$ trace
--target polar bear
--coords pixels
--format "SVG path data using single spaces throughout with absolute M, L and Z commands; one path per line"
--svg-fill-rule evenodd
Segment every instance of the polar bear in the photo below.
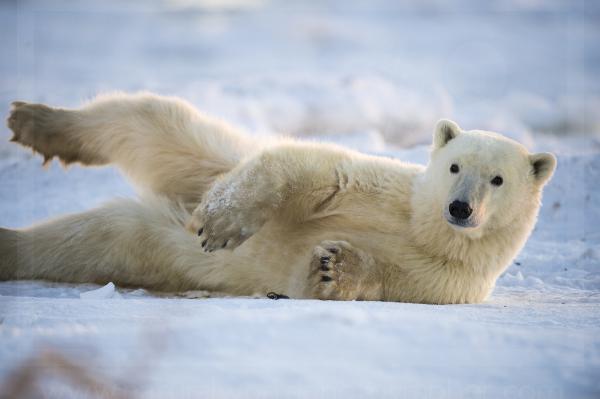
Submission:
M 144 93 L 104 95 L 77 110 L 14 101 L 8 121 L 14 141 L 43 155 L 45 162 L 56 156 L 66 164 L 78 162 L 84 165 L 117 165 L 140 189 L 140 200 L 118 200 L 87 212 L 60 217 L 25 229 L 0 229 L 0 279 L 41 279 L 75 283 L 112 281 L 120 285 L 167 291 L 205 290 L 233 295 L 264 295 L 272 291 L 292 297 L 343 300 L 378 300 L 437 304 L 476 303 L 487 299 L 497 279 L 521 249 L 536 222 L 543 187 L 553 174 L 557 159 L 550 153 L 530 154 L 523 146 L 498 134 L 482 131 L 463 131 L 453 121 L 443 120 L 436 125 L 428 167 L 355 152 L 333 145 L 284 139 L 257 141 L 238 132 L 222 122 L 205 116 L 180 99 Z

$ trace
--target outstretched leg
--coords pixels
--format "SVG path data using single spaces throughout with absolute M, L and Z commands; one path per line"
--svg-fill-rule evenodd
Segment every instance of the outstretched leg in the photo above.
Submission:
M 91 211 L 63 217 L 21 230 L 0 229 L 0 280 L 21 279 L 34 279 L 78 283 L 94 282 L 101 283 L 112 281 L 121 286 L 134 286 L 167 291 L 175 291 L 212 288 L 210 279 L 201 282 L 190 277 L 190 271 L 201 277 L 198 268 L 210 274 L 210 267 L 216 267 L 215 260 L 201 251 L 194 237 L 186 233 L 182 226 L 189 213 L 163 198 L 150 198 L 142 204 L 132 200 L 122 200 L 113 202 Z
M 45 163 L 56 156 L 66 163 L 78 162 L 87 165 L 102 165 L 113 163 L 122 169 L 140 186 L 184 203 L 189 207 L 197 205 L 203 192 L 210 186 L 216 177 L 232 169 L 252 147 L 248 139 L 220 121 L 211 119 L 195 110 L 192 106 L 179 99 L 148 94 L 115 94 L 100 97 L 82 108 L 76 110 L 53 108 L 45 105 L 14 102 L 7 124 L 14 133 L 13 141 L 32 148 L 44 156 Z

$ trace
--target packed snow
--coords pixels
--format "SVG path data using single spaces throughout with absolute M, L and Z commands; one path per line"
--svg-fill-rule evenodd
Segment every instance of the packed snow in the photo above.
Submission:
M 551 0 L 544 2 L 519 0 L 442 2 L 431 0 L 407 2 L 384 0 L 357 2 L 330 0 L 315 2 L 254 0 L 81 1 L 16 1 L 0 2 L 0 108 L 6 112 L 15 98 L 72 107 L 100 92 L 147 90 L 184 97 L 206 112 L 216 115 L 257 136 L 279 133 L 335 142 L 363 151 L 426 164 L 427 147 L 435 120 L 445 117 L 457 120 L 464 127 L 497 130 L 522 142 L 533 151 L 554 151 L 559 161 L 555 176 L 546 189 L 539 221 L 527 245 L 499 281 L 491 297 L 483 304 L 443 306 L 369 302 L 342 302 L 253 298 L 207 298 L 204 292 L 162 294 L 107 285 L 76 285 L 28 281 L 0 282 L 0 397 L 15 388 L 14 381 L 35 370 L 27 386 L 48 397 L 115 396 L 153 398 L 385 398 L 418 397 L 563 398 L 600 396 L 600 86 L 600 7 L 592 2 Z M 5 128 L 0 135 L 0 226 L 18 228 L 52 216 L 88 209 L 116 196 L 136 195 L 114 168 L 63 168 L 55 161 L 44 171 L 41 159 L 8 142 L 11 133 Z

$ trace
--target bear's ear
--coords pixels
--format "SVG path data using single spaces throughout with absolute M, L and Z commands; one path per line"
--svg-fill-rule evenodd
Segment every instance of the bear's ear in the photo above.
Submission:
M 531 164 L 531 172 L 535 180 L 539 185 L 543 185 L 550 179 L 553 174 L 556 167 L 557 161 L 555 156 L 551 153 L 538 153 L 529 155 L 529 159 Z
M 461 131 L 460 127 L 454 122 L 446 119 L 442 119 L 437 123 L 434 134 L 433 141 L 433 145 L 434 149 L 438 149 L 444 146 L 451 140 L 455 138 Z

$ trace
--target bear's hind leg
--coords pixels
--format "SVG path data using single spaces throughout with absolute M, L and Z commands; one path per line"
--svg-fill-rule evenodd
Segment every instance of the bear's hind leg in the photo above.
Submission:
M 70 132 L 75 115 L 72 111 L 54 108 L 41 104 L 29 104 L 24 102 L 16 101 L 11 104 L 11 111 L 6 123 L 13 132 L 12 142 L 16 142 L 24 146 L 29 147 L 44 157 L 44 166 L 56 156 L 65 164 L 76 162 L 88 165 L 102 165 L 108 163 L 109 159 L 104 154 L 88 151 L 82 151 L 83 143 L 79 136 Z
M 41 154 L 46 162 L 56 156 L 66 164 L 77 162 L 86 165 L 114 164 L 123 170 L 139 186 L 183 203 L 191 209 L 198 203 L 202 195 L 218 176 L 231 170 L 254 146 L 247 138 L 221 122 L 207 117 L 182 100 L 143 93 L 134 95 L 120 94 L 102 96 L 80 109 L 63 109 L 50 107 L 45 105 L 14 102 L 7 122 L 14 135 L 12 140 L 28 147 Z
M 16 273 L 17 261 L 17 246 L 18 232 L 10 229 L 0 228 L 0 281 L 8 280 L 14 277 Z
M 90 211 L 69 215 L 20 230 L 0 229 L 0 280 L 29 279 L 41 279 L 60 282 L 81 283 L 106 283 L 111 281 L 118 285 L 140 287 L 164 291 L 181 291 L 199 289 L 211 289 L 210 283 L 205 285 L 191 277 L 190 270 L 197 276 L 203 276 L 198 270 L 208 271 L 217 266 L 217 260 L 203 253 L 194 236 L 187 234 L 182 226 L 188 213 L 163 199 L 157 198 L 142 204 L 132 200 L 119 200 Z

